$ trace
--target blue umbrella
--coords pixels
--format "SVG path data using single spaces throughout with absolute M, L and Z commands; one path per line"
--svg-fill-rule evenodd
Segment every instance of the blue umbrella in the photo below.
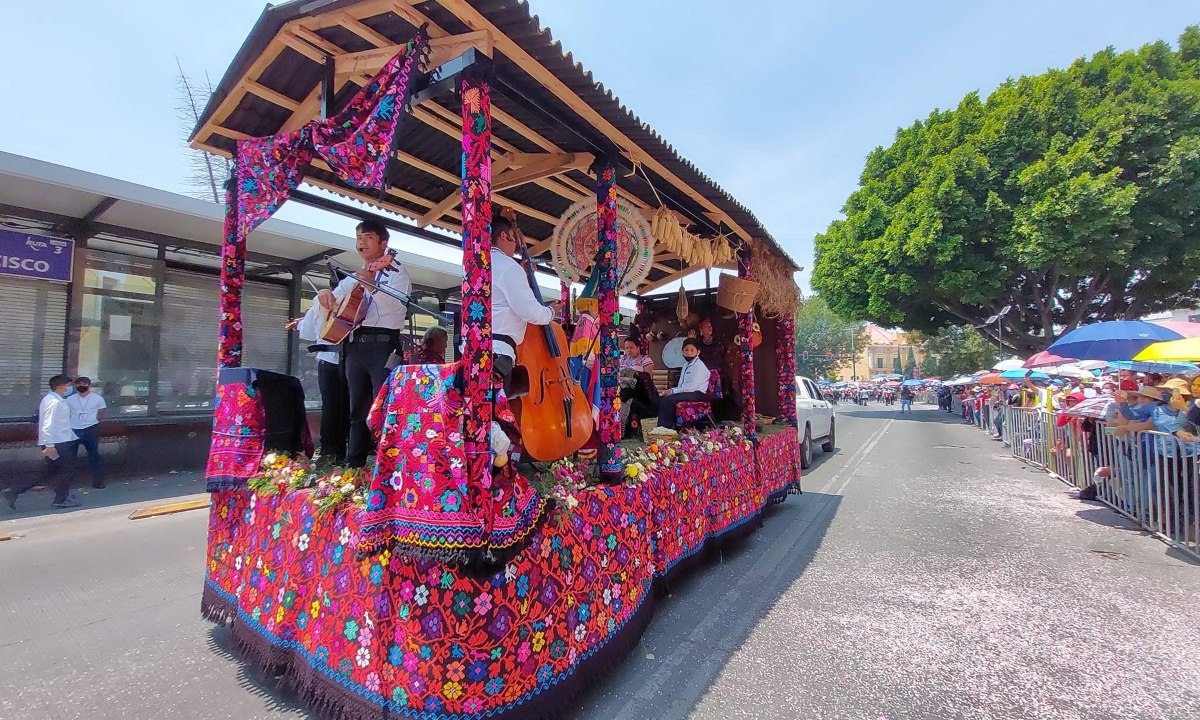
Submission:
M 903 382 L 902 386 L 914 387 L 923 385 L 924 383 L 923 381 L 912 379 Z
M 1000 373 L 1000 377 L 1004 379 L 1019 380 L 1023 379 L 1027 377 L 1032 380 L 1048 380 L 1050 376 L 1045 373 L 1037 371 L 1023 370 L 1010 370 Z
M 1186 362 L 1144 361 L 1113 361 L 1108 363 L 1108 369 L 1127 370 L 1135 372 L 1172 374 L 1190 374 L 1200 372 L 1200 366 L 1194 363 Z
M 1182 339 L 1182 334 L 1162 326 L 1142 321 L 1108 321 L 1081 326 L 1061 337 L 1046 349 L 1056 355 L 1081 360 L 1100 360 L 1111 361 L 1130 360 L 1137 354 L 1151 344 L 1163 341 Z

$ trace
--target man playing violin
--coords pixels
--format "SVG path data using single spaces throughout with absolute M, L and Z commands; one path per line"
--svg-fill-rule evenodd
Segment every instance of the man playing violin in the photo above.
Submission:
M 373 400 L 389 374 L 388 364 L 392 353 L 400 351 L 400 333 L 406 322 L 407 308 L 403 302 L 382 292 L 375 292 L 369 288 L 365 319 L 347 338 L 343 351 L 349 400 L 350 425 L 346 454 L 346 464 L 350 467 L 362 467 L 374 446 L 374 439 L 365 421 Z M 388 230 L 381 222 L 369 219 L 356 226 L 356 249 L 364 264 L 356 274 L 345 278 L 332 290 L 322 290 L 315 298 L 325 310 L 336 311 L 341 300 L 361 282 L 390 289 L 406 297 L 412 292 L 412 285 L 408 272 L 387 252 Z
M 544 305 L 536 300 L 524 270 L 513 258 L 517 247 L 519 230 L 512 221 L 498 215 L 493 218 L 491 259 L 492 271 L 492 296 L 493 364 L 495 373 L 502 379 L 507 390 L 516 358 L 516 350 L 524 338 L 528 325 L 548 325 L 555 317 L 559 302 Z

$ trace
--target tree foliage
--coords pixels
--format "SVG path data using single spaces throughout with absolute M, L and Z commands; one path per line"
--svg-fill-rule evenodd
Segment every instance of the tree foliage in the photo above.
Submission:
M 984 101 L 972 92 L 952 110 L 935 110 L 926 118 L 898 131 L 893 145 L 869 153 L 858 187 L 843 207 L 844 216 L 817 237 L 812 284 L 838 314 L 932 332 L 951 323 L 979 324 L 1009 303 L 1014 309 L 1004 319 L 1004 344 L 1021 353 L 1035 352 L 1081 323 L 1141 315 L 1196 302 L 1200 295 L 1200 62 L 1200 29 L 1192 26 L 1180 39 L 1178 52 L 1163 41 L 1121 54 L 1110 48 L 1061 70 L 1005 82 Z M 994 324 L 980 330 L 994 341 L 998 332 Z
M 996 363 L 997 359 L 995 348 L 989 344 L 976 328 L 969 326 L 947 326 L 930 336 L 925 344 L 926 356 L 921 366 L 922 376 L 927 377 L 935 376 L 945 379 L 990 368 Z
M 820 296 L 814 296 L 806 301 L 798 310 L 796 316 L 797 372 L 813 378 L 836 378 L 838 371 L 851 363 L 852 350 L 865 347 L 866 335 L 862 324 L 845 320 L 832 311 Z M 804 351 L 808 353 L 807 360 L 803 355 Z

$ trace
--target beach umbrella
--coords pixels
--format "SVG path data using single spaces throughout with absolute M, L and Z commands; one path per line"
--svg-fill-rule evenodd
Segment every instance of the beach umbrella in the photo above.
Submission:
M 1136 355 L 1133 359 L 1137 361 L 1193 362 L 1200 361 L 1200 337 L 1160 342 L 1149 345 Z
M 1065 411 L 1066 415 L 1097 420 L 1111 420 L 1116 417 L 1117 403 L 1114 398 L 1106 396 L 1098 396 L 1083 400 Z
M 1030 369 L 1061 365 L 1075 362 L 1074 358 L 1063 357 L 1047 351 L 1042 351 L 1032 356 L 1024 362 L 1023 367 Z
M 893 380 L 888 381 L 883 384 L 887 387 L 900 387 L 901 383 L 897 381 Z
M 1002 360 L 994 364 L 991 369 L 995 371 L 1005 371 L 1022 369 L 1025 365 L 1025 361 L 1018 358 L 1011 358 L 1013 359 Z
M 1115 361 L 1107 363 L 1108 368 L 1114 370 L 1129 370 L 1135 372 L 1171 374 L 1194 374 L 1200 372 L 1200 365 L 1190 362 L 1178 362 L 1133 360 L 1131 361 Z
M 1053 376 L 1082 379 L 1095 377 L 1092 371 L 1083 368 L 1072 364 L 1067 364 L 1049 368 L 1045 368 L 1044 371 L 1047 375 Z
M 1001 373 L 989 373 L 977 379 L 978 384 L 985 385 L 1008 385 L 1008 380 L 1002 377 Z
M 910 379 L 903 382 L 901 386 L 913 387 L 920 386 L 924 384 L 924 382 L 919 380 Z
M 1160 321 L 1151 321 L 1153 324 L 1161 326 L 1178 333 L 1184 338 L 1191 338 L 1200 337 L 1200 323 L 1187 321 L 1169 320 L 1162 320 Z
M 1180 333 L 1160 325 L 1142 321 L 1106 321 L 1078 327 L 1057 340 L 1047 350 L 1062 357 L 1092 360 L 1130 360 L 1148 346 L 1157 342 L 1181 339 Z
M 1027 377 L 1032 380 L 1048 380 L 1050 376 L 1045 373 L 1038 371 L 1033 371 L 1025 369 L 1014 369 L 1000 373 L 1000 377 L 1006 380 L 1020 380 Z

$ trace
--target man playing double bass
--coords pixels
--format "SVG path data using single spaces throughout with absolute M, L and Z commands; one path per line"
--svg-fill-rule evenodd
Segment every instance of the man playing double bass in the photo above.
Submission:
M 538 302 L 531 289 L 525 270 L 512 258 L 516 251 L 518 230 L 511 221 L 498 215 L 493 218 L 491 259 L 492 271 L 492 319 L 493 341 L 492 346 L 494 370 L 503 380 L 507 390 L 516 358 L 517 348 L 524 339 L 528 325 L 548 325 L 555 317 L 560 303 L 556 301 L 546 305 Z
M 362 467 L 374 446 L 374 440 L 366 421 L 373 400 L 389 374 L 388 363 L 391 353 L 400 351 L 400 333 L 406 322 L 407 308 L 403 302 L 384 293 L 369 290 L 365 319 L 347 338 L 343 351 L 349 400 L 350 425 L 346 453 L 346 464 L 350 467 Z M 360 281 L 393 290 L 405 297 L 411 293 L 412 285 L 408 272 L 386 252 L 389 234 L 383 223 L 368 219 L 356 226 L 356 249 L 365 266 L 354 275 L 345 278 L 332 290 L 322 290 L 316 297 L 318 303 L 331 312 L 336 311 L 341 299 L 351 292 Z

